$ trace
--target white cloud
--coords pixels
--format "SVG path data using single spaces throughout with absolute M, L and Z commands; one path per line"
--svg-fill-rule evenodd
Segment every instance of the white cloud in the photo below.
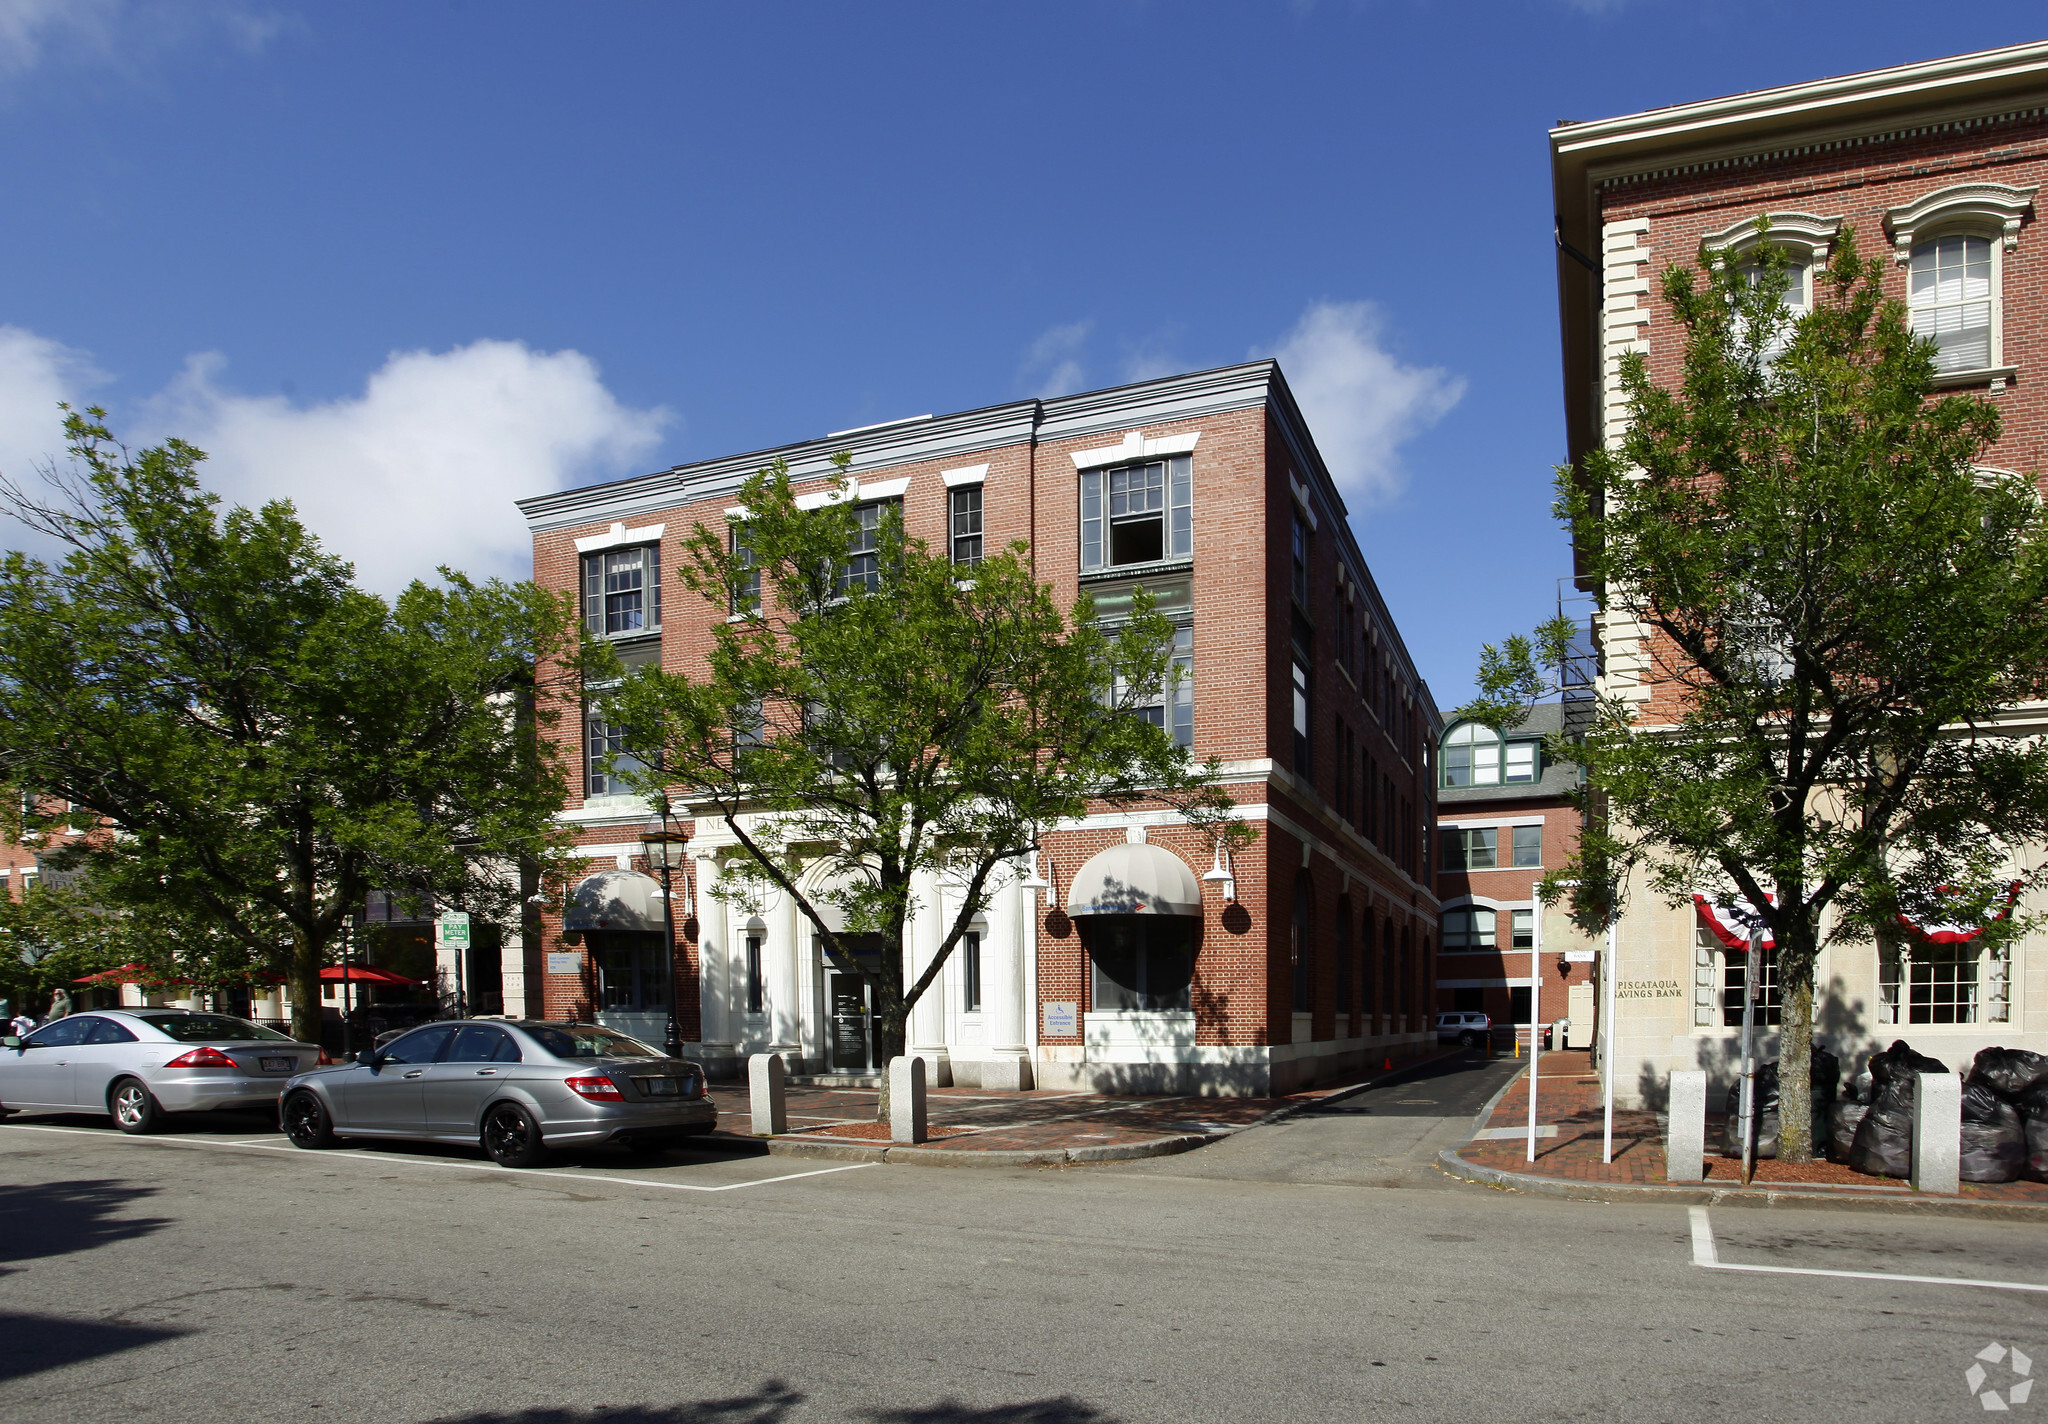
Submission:
M 177 435 L 209 452 L 200 478 L 230 502 L 252 505 L 287 498 L 330 550 L 355 562 L 358 582 L 387 595 L 444 564 L 473 575 L 529 576 L 531 537 L 512 502 L 517 498 L 634 472 L 651 453 L 672 416 L 665 409 L 637 410 L 623 405 L 604 387 L 596 362 L 576 351 L 537 352 L 518 342 L 486 340 L 442 353 L 394 352 L 357 396 L 311 406 L 295 405 L 282 397 L 241 395 L 220 384 L 225 361 L 216 354 L 193 357 L 179 378 L 147 405 L 148 440 Z
M 88 393 L 107 379 L 83 353 L 19 327 L 0 326 L 0 476 L 26 487 L 36 483 L 37 471 L 61 453 L 64 442 L 60 401 L 81 407 L 89 401 Z
M 1465 380 L 1440 368 L 1406 366 L 1382 346 L 1383 318 L 1374 303 L 1321 303 L 1313 304 L 1275 350 L 1250 354 L 1277 356 L 1331 474 L 1355 512 L 1398 495 L 1403 479 L 1397 453 L 1404 442 L 1432 426 L 1458 402 L 1465 390 Z
M 1028 347 L 1019 366 L 1018 383 L 1036 396 L 1047 398 L 1068 394 L 1083 388 L 1086 376 L 1078 356 L 1092 329 L 1093 322 L 1087 320 L 1050 327 Z
M 538 352 L 516 342 L 486 340 L 442 353 L 394 352 L 357 395 L 313 406 L 235 392 L 221 380 L 226 363 L 219 355 L 194 356 L 168 388 L 141 403 L 139 419 L 113 422 L 118 435 L 136 448 L 177 435 L 209 453 L 198 477 L 227 502 L 250 505 L 287 498 L 329 550 L 354 562 L 360 583 L 387 595 L 445 565 L 479 576 L 528 577 L 532 542 L 514 499 L 633 473 L 642 468 L 673 418 L 666 409 L 639 410 L 623 405 L 604 387 L 597 364 L 578 351 Z M 0 326 L 0 474 L 34 491 L 39 470 L 62 454 L 60 400 L 82 407 L 107 379 L 83 353 L 21 328 Z M 0 546 L 54 553 L 44 540 L 10 521 L 0 521 Z
M 0 0 L 0 77 L 14 78 L 51 63 L 131 69 L 181 45 L 221 38 L 245 53 L 257 53 L 291 24 L 283 15 L 248 0 L 183 0 L 176 4 L 145 3 L 141 0 Z

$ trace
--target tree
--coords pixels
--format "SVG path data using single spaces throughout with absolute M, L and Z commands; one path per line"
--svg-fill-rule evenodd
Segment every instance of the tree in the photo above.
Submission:
M 109 908 L 190 916 L 246 945 L 252 963 L 284 972 L 293 998 L 293 1032 L 318 1039 L 321 969 L 340 930 L 372 887 L 452 902 L 483 918 L 516 923 L 523 879 L 565 835 L 554 820 L 566 793 L 535 669 L 580 664 L 568 601 L 529 584 L 479 583 L 444 569 L 445 588 L 415 582 L 390 602 L 353 586 L 350 565 L 325 553 L 284 502 L 220 512 L 195 475 L 204 453 L 176 439 L 133 455 L 116 445 L 99 410 L 66 414 L 72 476 L 46 471 L 56 493 L 40 500 L 12 482 L 0 486 L 20 520 L 68 548 L 55 567 L 16 551 L 0 562 L 0 780 L 69 808 L 30 824 L 107 828 L 78 840 L 59 860 L 90 869 L 95 893 Z
M 902 1052 L 907 1017 L 990 897 L 999 866 L 1037 850 L 1039 833 L 1100 803 L 1164 802 L 1229 844 L 1250 839 L 1213 778 L 1139 711 L 1173 686 L 1172 627 L 1143 596 L 1119 631 L 1104 631 L 1085 597 L 1064 618 L 1031 570 L 1022 544 L 963 569 L 906 538 L 892 505 L 860 512 L 848 501 L 800 511 L 781 462 L 750 479 L 741 495 L 746 513 L 731 539 L 697 525 L 679 575 L 714 610 L 713 647 L 701 676 L 637 668 L 603 699 L 643 768 L 625 770 L 629 784 L 655 797 L 677 791 L 700 815 L 720 818 L 743 850 L 718 893 L 746 904 L 773 890 L 790 896 L 837 968 L 861 975 L 872 990 L 877 1051 L 886 1060 Z M 927 872 L 956 881 L 960 899 L 939 949 L 914 982 L 905 982 L 904 930 Z M 856 956 L 855 935 L 881 953 Z
M 1739 262 L 1719 257 L 1664 273 L 1663 295 L 1685 336 L 1683 376 L 1676 390 L 1655 385 L 1640 353 L 1622 359 L 1630 425 L 1618 448 L 1593 452 L 1578 473 L 1560 469 L 1558 506 L 1607 612 L 1640 621 L 1658 699 L 1650 709 L 1609 694 L 1584 742 L 1558 750 L 1583 765 L 1595 818 L 1574 861 L 1551 876 L 1545 891 L 1597 922 L 1633 868 L 1675 905 L 1697 886 L 1734 889 L 1760 909 L 1777 946 L 1781 1012 L 1782 1157 L 1809 1161 L 1814 963 L 1826 937 L 1864 939 L 1899 915 L 1989 923 L 2009 884 L 2008 859 L 2048 831 L 2048 751 L 2000 729 L 2002 713 L 2041 694 L 2048 675 L 2048 544 L 2041 500 L 2032 480 L 1980 472 L 1976 462 L 2001 430 L 1997 407 L 1978 397 L 1933 398 L 1934 344 L 1917 338 L 1844 227 L 1812 313 L 1795 320 L 1784 304 L 1786 256 L 1765 244 Z M 1562 663 L 1569 624 L 1555 624 L 1482 653 L 1480 698 L 1460 713 L 1501 727 L 1547 689 L 1543 666 Z

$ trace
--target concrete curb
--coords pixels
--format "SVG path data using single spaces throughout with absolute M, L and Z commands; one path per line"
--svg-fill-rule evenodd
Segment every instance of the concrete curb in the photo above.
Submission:
M 2042 1222 L 2048 1222 L 2048 1205 L 1928 1196 L 1856 1196 L 1817 1191 L 1589 1182 L 1514 1172 L 1464 1161 L 1454 1147 L 1439 1154 L 1438 1167 L 1451 1177 L 1491 1188 L 1577 1201 L 1617 1204 L 1652 1203 L 1725 1207 L 1814 1209 L 1852 1212 Z
M 925 1146 L 906 1146 L 784 1137 L 769 1139 L 766 1148 L 769 1155 L 847 1161 L 942 1167 L 1045 1167 L 1122 1161 L 1164 1156 L 1191 1150 L 1224 1133 L 1178 1135 L 1128 1143 L 1069 1148 L 981 1150 Z

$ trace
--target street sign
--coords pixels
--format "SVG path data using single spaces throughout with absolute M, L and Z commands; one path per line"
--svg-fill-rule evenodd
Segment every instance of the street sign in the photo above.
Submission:
M 436 928 L 437 943 L 445 948 L 467 947 L 471 943 L 469 916 L 466 912 L 447 912 L 437 921 Z

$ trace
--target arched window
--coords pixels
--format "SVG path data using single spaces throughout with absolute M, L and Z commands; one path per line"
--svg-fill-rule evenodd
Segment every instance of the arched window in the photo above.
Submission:
M 1443 786 L 1456 787 L 1499 784 L 1501 777 L 1501 738 L 1489 728 L 1476 722 L 1462 722 L 1444 736 L 1442 762 Z
M 1471 906 L 1449 909 L 1443 912 L 1443 947 L 1446 952 L 1465 950 L 1491 949 L 1497 947 L 1497 912 L 1488 908 Z

